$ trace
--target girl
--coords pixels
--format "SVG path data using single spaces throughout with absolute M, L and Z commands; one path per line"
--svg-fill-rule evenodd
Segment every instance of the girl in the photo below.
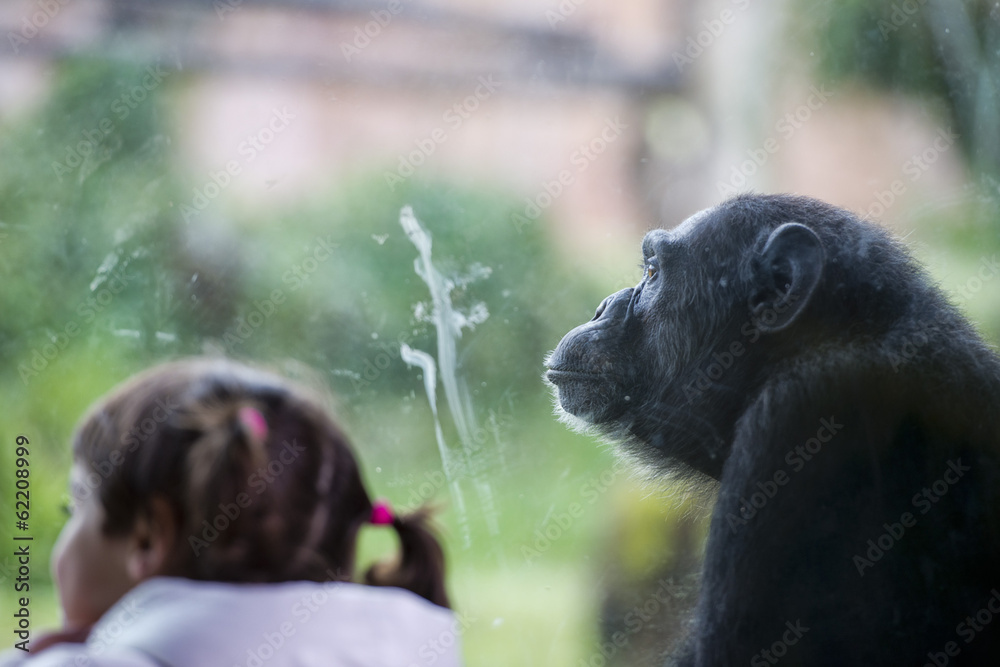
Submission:
M 195 359 L 158 366 L 119 386 L 87 413 L 74 437 L 71 488 L 74 507 L 54 549 L 53 569 L 67 630 L 32 642 L 30 655 L 15 651 L 0 659 L 0 665 L 123 667 L 284 667 L 459 665 L 456 623 L 447 607 L 441 547 L 426 527 L 427 512 L 395 516 L 386 504 L 371 501 L 346 438 L 314 399 L 281 378 L 225 360 Z M 358 529 L 366 523 L 391 525 L 399 535 L 402 553 L 397 564 L 376 564 L 363 576 L 367 586 L 351 583 Z

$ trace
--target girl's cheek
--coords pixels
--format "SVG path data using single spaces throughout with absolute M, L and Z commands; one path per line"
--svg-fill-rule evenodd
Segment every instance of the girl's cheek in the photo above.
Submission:
M 74 520 L 70 519 L 63 528 L 53 548 L 51 564 L 51 573 L 58 592 L 61 606 L 65 617 L 70 610 L 72 582 L 72 553 L 71 546 L 74 528 Z
M 51 575 L 58 588 L 60 587 L 64 568 L 63 563 L 66 556 L 66 549 L 67 533 L 70 528 L 68 521 L 60 533 L 53 547 L 51 558 Z

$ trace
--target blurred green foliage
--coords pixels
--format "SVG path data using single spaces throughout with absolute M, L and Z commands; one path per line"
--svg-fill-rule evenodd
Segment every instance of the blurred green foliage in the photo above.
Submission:
M 150 292 L 166 287 L 159 273 L 170 266 L 156 251 L 167 246 L 172 224 L 167 204 L 171 188 L 167 141 L 159 126 L 162 115 L 155 94 L 132 110 L 127 105 L 114 112 L 118 98 L 144 78 L 143 69 L 131 66 L 112 66 L 98 61 L 70 62 L 58 70 L 52 99 L 32 116 L 0 134 L 0 222 L 4 224 L 3 273 L 9 284 L 17 287 L 0 293 L 0 309 L 17 315 L 0 322 L 0 347 L 6 359 L 28 360 L 50 342 L 63 349 L 68 338 L 75 345 L 92 342 L 95 335 L 120 329 L 139 331 L 148 346 L 167 313 L 157 311 L 163 301 L 149 298 Z M 44 360 L 19 368 L 29 382 Z M 127 278 L 112 285 L 110 280 L 123 271 Z M 100 294 L 107 287 L 121 292 Z M 101 303 L 88 300 L 102 295 Z
M 368 400 L 379 394 L 423 391 L 416 372 L 397 360 L 400 341 L 436 356 L 436 329 L 427 321 L 432 309 L 429 289 L 413 268 L 417 252 L 399 224 L 399 210 L 409 204 L 432 237 L 434 266 L 455 283 L 450 299 L 457 310 L 469 313 L 480 302 L 490 315 L 472 331 L 464 330 L 459 344 L 461 373 L 469 379 L 489 379 L 485 387 L 478 382 L 473 395 L 494 405 L 505 392 L 540 394 L 543 355 L 557 342 L 564 324 L 590 309 L 596 294 L 560 267 L 537 225 L 519 233 L 510 222 L 512 202 L 498 195 L 416 183 L 387 192 L 379 176 L 341 185 L 340 191 L 348 194 L 283 215 L 278 224 L 251 225 L 259 230 L 257 251 L 246 255 L 248 306 L 278 290 L 289 299 L 278 316 L 234 347 L 254 358 L 270 357 L 275 349 L 301 348 L 300 358 L 332 371 L 335 392 L 351 401 Z M 238 332 L 212 332 L 228 344 Z M 250 312 L 239 312 L 235 320 L 249 322 Z M 478 266 L 487 270 L 489 276 L 476 278 Z M 316 253 L 331 248 L 329 257 L 316 258 Z

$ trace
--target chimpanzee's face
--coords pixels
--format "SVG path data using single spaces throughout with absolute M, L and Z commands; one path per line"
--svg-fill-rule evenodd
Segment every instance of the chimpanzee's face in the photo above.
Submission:
M 659 457 L 691 458 L 693 450 L 716 450 L 720 445 L 743 395 L 757 378 L 759 366 L 766 358 L 766 345 L 755 345 L 763 334 L 784 330 L 802 309 L 818 279 L 822 264 L 822 249 L 815 234 L 801 224 L 776 222 L 761 229 L 724 205 L 698 213 L 673 230 L 650 231 L 642 242 L 643 274 L 638 285 L 608 296 L 598 308 L 594 319 L 568 332 L 548 359 L 547 379 L 555 387 L 565 419 L 577 427 L 592 428 L 634 450 L 654 449 Z M 648 460 L 650 451 L 633 451 Z M 814 260 L 811 269 L 802 263 Z

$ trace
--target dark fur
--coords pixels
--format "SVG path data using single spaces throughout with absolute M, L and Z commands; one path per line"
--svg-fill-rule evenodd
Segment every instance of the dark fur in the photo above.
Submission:
M 959 625 L 985 607 L 1000 583 L 1000 360 L 894 239 L 882 229 L 825 203 L 800 197 L 744 195 L 714 208 L 682 238 L 660 230 L 649 233 L 643 245 L 660 267 L 656 277 L 608 298 L 594 320 L 569 332 L 547 362 L 563 410 L 658 471 L 698 471 L 719 481 L 697 614 L 681 663 L 687 665 L 774 665 L 760 653 L 785 637 L 788 622 L 809 628 L 776 662 L 782 665 L 924 665 L 934 657 L 951 665 L 1000 664 L 1000 613 L 971 638 Z M 860 576 L 856 560 L 908 511 L 915 522 Z M 820 434 L 824 424 L 834 427 L 813 459 L 793 464 L 788 453 Z M 787 236 L 788 262 L 782 246 L 766 256 L 764 246 L 778 227 L 791 221 L 809 228 Z M 759 308 L 780 301 L 789 320 L 765 327 Z M 935 503 L 913 502 L 923 489 L 944 478 L 947 491 Z M 753 493 L 766 502 L 751 516 Z M 768 486 L 780 470 L 788 478 L 782 485 Z M 743 349 L 724 363 L 735 342 Z

